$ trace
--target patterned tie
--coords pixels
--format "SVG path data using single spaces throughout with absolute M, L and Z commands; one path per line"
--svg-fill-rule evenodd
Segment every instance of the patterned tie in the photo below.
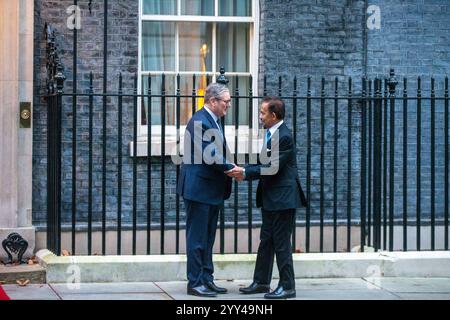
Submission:
M 268 143 L 271 137 L 271 133 L 267 128 L 266 135 L 266 145 Z

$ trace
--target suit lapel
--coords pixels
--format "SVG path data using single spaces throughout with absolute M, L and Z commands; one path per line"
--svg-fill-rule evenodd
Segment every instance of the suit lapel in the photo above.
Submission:
M 218 129 L 216 123 L 210 114 L 203 108 L 198 112 L 203 112 L 203 116 L 208 120 L 212 128 L 217 129 Z M 228 148 L 227 143 L 225 136 L 224 128 L 221 125 L 221 129 L 223 134 L 223 145 L 227 148 Z
M 212 128 L 216 128 L 217 126 L 215 124 L 214 120 L 210 114 L 203 108 L 198 112 L 202 112 L 202 115 L 207 119 L 210 124 Z

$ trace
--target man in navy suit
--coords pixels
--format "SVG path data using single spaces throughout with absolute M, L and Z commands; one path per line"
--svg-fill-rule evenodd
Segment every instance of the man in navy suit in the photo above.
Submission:
M 186 237 L 188 294 L 205 297 L 213 297 L 227 292 L 226 288 L 221 288 L 215 285 L 213 274 L 214 270 L 212 258 L 212 254 L 217 226 L 219 210 L 225 200 L 230 197 L 232 181 L 225 173 L 235 166 L 226 160 L 226 156 L 229 152 L 220 119 L 225 116 L 231 105 L 231 100 L 228 88 L 222 84 L 213 83 L 206 88 L 204 100 L 205 104 L 203 108 L 195 113 L 187 125 L 185 133 L 184 154 L 177 191 L 184 199 L 186 210 Z
M 281 99 L 274 97 L 267 97 L 262 102 L 260 110 L 260 120 L 266 130 L 263 148 L 259 156 L 258 164 L 249 165 L 244 168 L 237 167 L 226 173 L 238 181 L 259 179 L 256 201 L 258 207 L 262 207 L 262 225 L 253 282 L 249 287 L 239 289 L 242 294 L 267 293 L 264 298 L 273 299 L 279 299 L 292 298 L 296 296 L 292 254 L 291 237 L 292 231 L 295 225 L 295 209 L 307 205 L 307 201 L 300 184 L 296 161 L 296 149 L 291 132 L 284 122 L 285 112 L 285 105 Z M 280 277 L 279 283 L 276 289 L 269 293 L 274 261 L 275 254 Z

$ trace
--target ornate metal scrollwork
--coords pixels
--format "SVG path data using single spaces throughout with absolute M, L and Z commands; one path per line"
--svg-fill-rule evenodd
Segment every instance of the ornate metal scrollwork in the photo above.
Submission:
M 20 263 L 25 263 L 27 262 L 22 260 L 23 255 L 26 251 L 28 247 L 28 243 L 20 234 L 16 233 L 12 233 L 4 240 L 2 242 L 3 249 L 4 249 L 8 256 L 8 260 L 5 264 L 11 264 L 14 262 L 12 254 L 16 254 L 17 256 L 17 261 Z
M 50 25 L 46 23 L 45 26 L 45 40 L 47 41 L 46 50 L 46 55 L 47 59 L 46 66 L 47 74 L 46 83 L 46 87 L 47 95 L 51 95 L 56 93 L 57 89 L 57 85 L 56 81 L 58 77 L 57 77 L 64 69 L 57 51 L 58 49 L 56 42 L 56 38 L 55 31 Z

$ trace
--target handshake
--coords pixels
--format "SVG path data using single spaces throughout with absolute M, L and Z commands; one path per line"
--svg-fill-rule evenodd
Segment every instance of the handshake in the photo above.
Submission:
M 241 182 L 245 179 L 245 169 L 234 164 L 234 168 L 228 171 L 225 171 L 225 174 L 230 177 L 235 179 L 236 181 Z

